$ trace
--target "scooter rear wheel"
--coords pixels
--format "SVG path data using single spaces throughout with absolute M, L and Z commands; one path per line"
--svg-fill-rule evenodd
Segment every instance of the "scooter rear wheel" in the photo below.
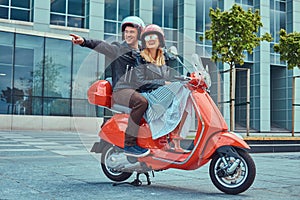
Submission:
M 256 169 L 255 164 L 248 152 L 244 150 L 240 149 L 236 149 L 237 153 L 239 154 L 239 158 L 232 157 L 234 156 L 224 155 L 226 162 L 225 164 L 223 159 L 217 154 L 214 155 L 211 161 L 209 171 L 211 180 L 216 187 L 221 191 L 228 194 L 238 194 L 243 192 L 247 190 L 251 186 L 254 181 L 256 174 Z M 232 172 L 228 173 L 226 166 L 227 164 L 229 167 L 238 159 L 240 158 L 240 162 L 237 166 Z
M 109 156 L 117 151 L 115 147 L 111 145 L 106 145 L 103 149 L 101 157 L 101 166 L 102 170 L 107 177 L 111 180 L 113 181 L 120 182 L 127 180 L 132 174 L 127 172 L 118 171 L 107 166 L 107 160 Z

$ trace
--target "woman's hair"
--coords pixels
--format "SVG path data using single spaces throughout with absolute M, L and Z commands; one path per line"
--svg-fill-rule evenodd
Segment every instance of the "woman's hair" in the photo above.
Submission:
M 165 64 L 165 59 L 164 54 L 162 48 L 157 49 L 157 56 L 155 61 L 151 56 L 149 49 L 146 48 L 141 51 L 141 55 L 146 61 L 154 64 L 158 66 L 166 65 Z

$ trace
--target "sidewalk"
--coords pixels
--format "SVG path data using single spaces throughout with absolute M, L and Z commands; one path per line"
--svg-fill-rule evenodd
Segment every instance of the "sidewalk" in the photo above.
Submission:
M 246 192 L 239 195 L 227 195 L 219 191 L 212 183 L 208 174 L 209 164 L 208 164 L 197 170 L 186 171 L 173 169 L 159 172 L 155 172 L 155 177 L 151 177 L 152 184 L 147 186 L 145 177 L 141 176 L 144 185 L 137 187 L 129 185 L 112 186 L 112 182 L 104 175 L 100 167 L 99 161 L 100 155 L 89 152 L 90 147 L 97 139 L 97 135 L 73 132 L 49 131 L 0 131 L 0 199 L 21 200 L 64 200 L 69 199 L 76 200 L 87 199 L 91 200 L 106 199 L 142 200 L 165 199 L 180 200 L 185 199 L 189 199 L 193 200 L 204 199 L 222 200 L 226 199 L 237 200 L 269 199 L 276 200 L 296 200 L 300 199 L 299 191 L 300 189 L 300 180 L 298 167 L 300 163 L 300 153 L 251 154 L 257 167 L 257 175 L 254 183 Z M 134 175 L 127 181 L 133 181 L 136 175 Z

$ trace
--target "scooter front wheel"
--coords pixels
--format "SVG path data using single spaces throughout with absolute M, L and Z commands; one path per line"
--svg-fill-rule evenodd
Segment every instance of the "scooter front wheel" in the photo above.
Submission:
M 101 166 L 102 170 L 107 177 L 111 180 L 113 181 L 120 182 L 127 180 L 132 174 L 133 173 L 119 171 L 109 167 L 107 164 L 110 155 L 114 154 L 112 153 L 117 153 L 117 149 L 113 146 L 109 144 L 103 148 L 101 158 Z
M 251 157 L 250 157 L 249 153 L 244 150 L 240 149 L 236 149 L 237 153 L 238 153 L 239 157 L 231 156 L 224 154 L 221 158 L 219 154 L 215 154 L 212 159 L 210 165 L 209 169 L 210 177 L 214 185 L 220 190 L 225 193 L 230 194 L 238 194 L 243 192 L 247 190 L 251 186 L 254 181 L 256 173 L 256 169 L 255 164 Z

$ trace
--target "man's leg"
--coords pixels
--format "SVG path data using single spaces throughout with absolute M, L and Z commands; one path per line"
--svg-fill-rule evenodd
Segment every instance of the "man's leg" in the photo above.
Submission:
M 138 146 L 137 145 L 137 140 L 140 122 L 146 110 L 147 110 L 148 104 L 147 100 L 139 93 L 132 89 L 123 89 L 116 92 L 114 92 L 113 97 L 114 102 L 128 107 L 132 109 L 130 115 L 128 122 L 128 125 L 125 132 L 125 139 L 124 144 L 125 154 L 128 149 L 128 155 L 135 156 L 139 157 L 148 155 L 151 152 L 147 149 L 142 148 Z

